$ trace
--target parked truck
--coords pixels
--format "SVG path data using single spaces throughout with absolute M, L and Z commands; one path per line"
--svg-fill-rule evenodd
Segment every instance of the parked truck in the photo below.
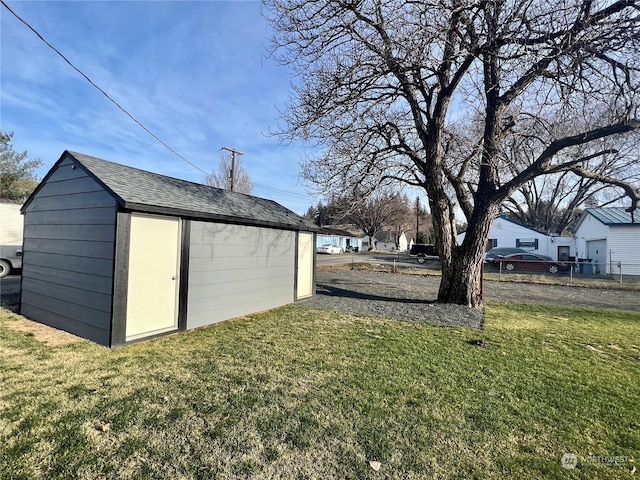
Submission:
M 408 255 L 415 256 L 418 263 L 422 264 L 426 263 L 427 257 L 437 257 L 438 255 L 436 250 L 436 246 L 432 244 L 413 244 Z
M 23 220 L 23 216 L 20 212 L 21 205 L 15 204 L 0 203 L 0 278 L 7 276 L 12 272 L 22 267 Z

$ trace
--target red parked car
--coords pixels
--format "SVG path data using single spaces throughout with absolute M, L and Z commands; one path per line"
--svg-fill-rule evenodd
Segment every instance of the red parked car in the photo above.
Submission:
M 518 253 L 504 256 L 499 256 L 492 260 L 493 265 L 499 269 L 502 264 L 502 270 L 510 272 L 517 271 L 531 271 L 546 272 L 554 274 L 568 272 L 570 268 L 569 264 L 552 260 L 551 257 L 528 253 Z

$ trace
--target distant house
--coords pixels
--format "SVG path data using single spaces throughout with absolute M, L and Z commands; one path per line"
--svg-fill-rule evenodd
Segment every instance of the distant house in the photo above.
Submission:
M 75 334 L 107 346 L 114 346 L 194 328 L 290 303 L 315 294 L 315 226 L 276 202 L 156 174 L 74 152 L 65 151 L 23 206 L 24 222 L 23 266 L 21 289 L 21 313 L 34 320 Z
M 535 253 L 548 256 L 555 260 L 568 261 L 571 257 L 575 256 L 576 250 L 574 237 L 559 236 L 538 231 L 521 224 L 508 219 L 503 216 L 495 218 L 491 226 L 487 243 L 486 250 L 496 247 L 517 247 Z M 465 232 L 461 232 L 457 237 L 459 245 L 464 240 Z
M 375 250 L 398 251 L 403 252 L 408 250 L 409 246 L 406 235 L 403 231 L 399 237 L 395 237 L 396 233 L 384 230 L 376 233 L 375 238 Z M 369 237 L 365 237 L 364 244 L 368 247 L 370 243 Z
M 409 245 L 405 232 L 402 232 L 398 240 L 398 249 L 399 251 L 404 252 L 408 250 L 409 249 Z
M 316 241 L 316 248 L 317 248 L 325 244 L 329 244 L 340 247 L 345 252 L 352 249 L 355 251 L 361 251 L 363 247 L 362 238 L 348 231 L 340 229 L 328 227 L 320 227 L 317 232 Z
M 376 251 L 377 250 L 396 251 L 398 247 L 394 234 L 386 230 L 382 230 L 377 232 L 374 236 L 375 242 L 371 242 L 371 239 L 368 240 L 370 244 L 374 243 Z
M 622 207 L 602 207 L 600 208 L 587 208 L 578 221 L 575 234 L 577 251 L 580 257 L 592 259 L 592 263 L 595 273 L 607 274 L 640 275 L 640 212 L 636 212 L 634 217 Z

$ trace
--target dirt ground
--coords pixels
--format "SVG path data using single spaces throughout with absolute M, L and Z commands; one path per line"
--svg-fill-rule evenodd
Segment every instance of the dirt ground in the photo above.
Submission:
M 16 315 L 15 317 L 11 318 L 6 322 L 6 326 L 13 330 L 25 333 L 27 335 L 32 336 L 37 340 L 51 346 L 60 346 L 83 341 L 83 339 L 70 333 L 50 327 Z
M 316 272 L 316 296 L 297 303 L 309 307 L 417 322 L 427 322 L 447 326 L 461 326 L 481 329 L 484 320 L 483 313 L 480 309 L 472 309 L 456 305 L 435 304 L 439 280 L 434 282 L 433 278 L 349 270 L 330 270 Z
M 475 327 L 481 327 L 483 319 L 480 311 L 451 305 L 443 305 L 435 303 L 440 281 L 439 277 L 407 275 L 351 270 L 319 270 L 316 275 L 317 295 L 313 298 L 302 300 L 300 304 L 312 307 L 414 321 L 428 321 L 436 324 Z M 579 287 L 491 281 L 485 281 L 484 288 L 485 300 L 518 303 L 579 306 L 622 309 L 640 311 L 640 291 L 611 290 Z

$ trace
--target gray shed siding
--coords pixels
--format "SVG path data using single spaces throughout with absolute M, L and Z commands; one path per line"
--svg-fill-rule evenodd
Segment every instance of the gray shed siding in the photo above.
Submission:
M 110 341 L 116 216 L 117 212 L 115 199 L 80 168 L 72 168 L 73 161 L 65 159 L 47 177 L 25 210 L 24 231 L 21 313 L 39 322 L 62 329 L 108 346 Z
M 190 329 L 287 304 L 294 302 L 294 289 L 296 232 L 286 230 L 229 224 L 193 221 L 191 225 L 186 329 Z

